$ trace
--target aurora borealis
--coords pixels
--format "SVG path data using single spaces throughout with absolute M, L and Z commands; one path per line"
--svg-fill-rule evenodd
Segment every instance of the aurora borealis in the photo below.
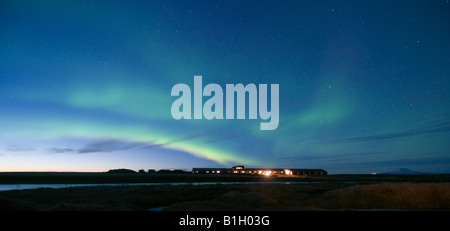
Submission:
M 115 168 L 146 169 L 208 167 L 231 166 L 239 163 L 249 167 L 323 168 L 330 173 L 360 173 L 383 172 L 403 168 L 427 172 L 450 172 L 450 2 L 443 0 L 427 1 L 268 1 L 167 1 L 16 1 L 0 1 L 0 171 L 104 171 Z M 229 84 L 279 84 L 279 127 L 274 130 L 264 131 L 259 129 L 260 120 L 175 120 L 171 115 L 171 107 L 176 97 L 170 96 L 174 84 L 185 83 L 192 86 L 194 75 L 202 75 L 204 83 Z

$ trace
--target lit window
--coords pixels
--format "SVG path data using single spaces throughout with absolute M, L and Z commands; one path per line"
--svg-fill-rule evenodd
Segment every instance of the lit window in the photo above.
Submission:
M 216 171 L 217 174 L 221 173 L 220 172 L 220 170 Z

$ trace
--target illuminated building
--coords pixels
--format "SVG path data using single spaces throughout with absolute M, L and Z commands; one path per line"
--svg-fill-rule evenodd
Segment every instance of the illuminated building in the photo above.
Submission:
M 284 168 L 246 168 L 242 165 L 238 165 L 231 168 L 193 168 L 192 171 L 193 174 L 230 174 L 253 175 L 277 176 L 294 176 L 315 175 L 328 175 L 327 171 L 320 169 L 300 169 L 288 168 L 290 169 Z

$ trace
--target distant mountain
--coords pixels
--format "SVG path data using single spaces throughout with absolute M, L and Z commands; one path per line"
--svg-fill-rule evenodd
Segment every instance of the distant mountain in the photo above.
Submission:
M 106 172 L 108 173 L 136 173 L 136 171 L 128 169 L 112 169 L 108 171 Z
M 419 175 L 430 174 L 430 173 L 414 171 L 406 168 L 401 168 L 397 170 L 389 172 L 381 173 L 379 174 L 390 175 Z

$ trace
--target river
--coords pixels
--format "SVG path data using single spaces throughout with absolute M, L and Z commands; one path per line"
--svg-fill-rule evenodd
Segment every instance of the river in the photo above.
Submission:
M 296 184 L 327 183 L 325 182 L 314 181 L 316 182 L 182 182 L 160 183 L 109 183 L 111 184 L 106 183 L 96 184 L 0 184 L 0 191 L 15 190 L 33 189 L 42 188 L 57 188 L 78 187 L 104 186 L 163 186 L 167 185 L 171 186 L 192 185 L 213 185 L 220 184 L 224 185 L 237 184 Z

